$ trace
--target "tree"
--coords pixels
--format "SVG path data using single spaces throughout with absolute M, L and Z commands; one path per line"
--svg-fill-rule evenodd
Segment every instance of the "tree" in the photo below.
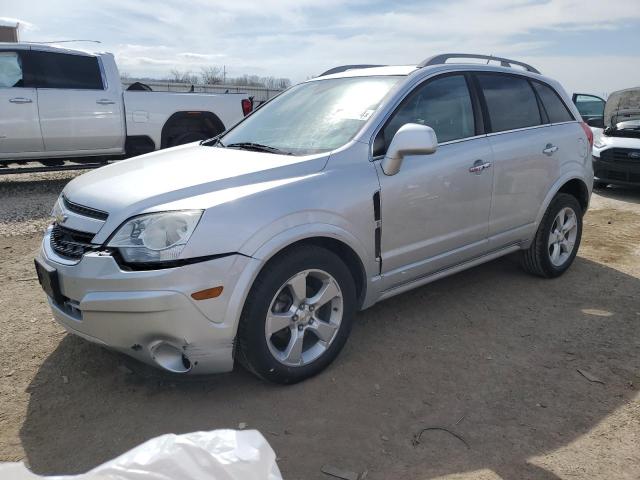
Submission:
M 185 83 L 198 84 L 198 76 L 193 74 L 189 71 L 185 71 L 183 72 L 177 69 L 173 69 L 170 73 L 170 78 L 167 80 L 172 83 Z
M 222 83 L 224 79 L 223 70 L 222 68 L 214 66 L 209 66 L 207 67 L 202 67 L 200 76 L 203 84 L 208 85 L 214 85 Z

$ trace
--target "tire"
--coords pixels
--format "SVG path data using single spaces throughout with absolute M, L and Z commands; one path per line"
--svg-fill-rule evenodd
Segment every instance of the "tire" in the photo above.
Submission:
M 205 132 L 197 131 L 191 131 L 178 134 L 171 138 L 169 142 L 168 147 L 172 147 L 198 141 L 204 140 L 210 138 Z
M 607 183 L 600 181 L 594 180 L 593 185 L 593 189 L 596 190 L 601 190 L 605 189 L 608 185 Z
M 236 358 L 250 371 L 262 379 L 276 383 L 293 384 L 317 374 L 329 365 L 337 356 L 345 344 L 350 332 L 356 309 L 356 291 L 354 281 L 348 268 L 339 257 L 330 251 L 318 246 L 301 246 L 285 252 L 269 262 L 255 280 L 244 306 L 238 329 Z M 323 288 L 326 295 L 317 295 Z M 299 294 L 301 284 L 305 294 Z M 324 305 L 319 303 L 330 298 Z M 318 332 L 322 332 L 323 341 Z
M 576 198 L 566 193 L 558 193 L 551 202 L 541 221 L 531 246 L 522 253 L 522 266 L 526 272 L 545 278 L 554 278 L 560 276 L 570 267 L 574 260 L 580 245 L 583 224 L 582 220 L 583 214 L 582 208 Z M 566 213 L 564 217 L 568 220 L 572 213 L 575 220 L 575 228 L 563 233 L 567 223 L 560 229 L 559 224 L 563 220 L 559 217 L 562 212 Z M 555 240 L 551 238 L 555 235 Z

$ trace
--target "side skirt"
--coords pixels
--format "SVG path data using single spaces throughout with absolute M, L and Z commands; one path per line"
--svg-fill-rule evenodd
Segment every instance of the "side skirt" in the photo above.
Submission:
M 382 292 L 377 301 L 383 300 L 424 285 L 445 277 L 503 256 L 521 249 L 520 243 L 510 245 L 481 256 L 453 266 L 449 267 L 389 289 Z

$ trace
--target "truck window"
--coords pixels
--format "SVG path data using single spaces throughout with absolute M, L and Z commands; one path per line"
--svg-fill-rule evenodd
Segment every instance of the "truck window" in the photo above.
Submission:
M 23 87 L 23 78 L 21 62 L 19 55 L 15 52 L 0 52 L 0 88 Z
M 26 55 L 29 75 L 31 86 L 38 88 L 73 89 L 83 89 L 104 90 L 102 77 L 97 57 L 90 56 L 38 51 L 31 51 Z
M 485 73 L 476 75 L 480 84 L 485 98 L 493 132 L 505 131 L 541 125 L 542 122 L 537 100 L 533 90 L 526 78 L 513 75 Z

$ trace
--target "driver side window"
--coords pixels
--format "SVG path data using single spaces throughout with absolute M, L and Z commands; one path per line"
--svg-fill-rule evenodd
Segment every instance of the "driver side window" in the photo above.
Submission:
M 401 104 L 397 110 L 378 134 L 374 142 L 373 156 L 384 155 L 393 137 L 400 127 L 408 123 L 415 123 L 429 126 L 434 129 L 439 143 L 475 136 L 474 116 L 471 98 L 465 77 L 461 75 L 449 75 L 428 81 L 414 90 Z

